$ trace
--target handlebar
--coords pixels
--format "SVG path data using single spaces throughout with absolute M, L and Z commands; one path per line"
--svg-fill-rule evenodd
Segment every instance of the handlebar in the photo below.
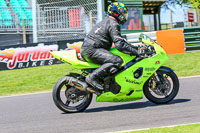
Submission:
M 139 46 L 139 50 L 140 48 L 144 48 L 143 54 L 141 51 L 138 53 L 142 53 L 142 54 L 138 56 L 145 58 L 151 57 L 156 54 L 155 50 L 153 46 L 147 45 L 144 44 L 144 45 L 141 46 L 143 47 Z

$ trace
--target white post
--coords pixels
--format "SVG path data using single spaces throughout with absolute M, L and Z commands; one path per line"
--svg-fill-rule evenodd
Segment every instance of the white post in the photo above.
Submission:
M 33 43 L 37 43 L 38 42 L 37 33 L 37 23 L 36 20 L 37 20 L 36 16 L 37 18 L 36 13 L 36 0 L 32 0 L 32 14 L 33 28 Z
M 97 22 L 99 22 L 103 20 L 104 16 L 104 0 L 97 0 Z
M 148 17 L 149 29 L 147 30 L 151 31 L 151 16 L 149 14 Z
M 196 9 L 197 21 L 197 25 L 200 26 L 200 9 Z
M 171 24 L 171 28 L 173 28 L 173 18 L 172 9 L 170 9 L 170 16 Z

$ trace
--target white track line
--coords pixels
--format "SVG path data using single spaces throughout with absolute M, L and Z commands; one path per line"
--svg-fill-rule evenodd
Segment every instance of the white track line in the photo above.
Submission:
M 181 124 L 173 125 L 165 126 L 157 127 L 147 128 L 137 129 L 129 130 L 119 131 L 109 132 L 105 132 L 108 133 L 119 133 L 130 132 L 137 131 L 148 130 L 156 128 L 167 128 L 180 126 L 191 125 L 196 124 L 200 124 L 200 122 L 196 122 L 198 123 L 193 123 Z
M 47 91 L 43 92 L 33 93 L 22 94 L 16 95 L 4 96 L 0 96 L 0 99 L 3 98 L 15 97 L 22 96 L 35 95 L 48 93 L 52 93 L 52 91 Z
M 183 77 L 179 77 L 179 79 L 183 79 L 192 78 L 200 78 L 200 75 L 196 75 L 198 76 L 189 76 Z
M 0 98 L 7 98 L 12 97 L 21 96 L 34 95 L 43 94 L 47 93 L 51 93 L 53 91 L 47 91 L 45 92 L 32 93 L 22 94 L 16 95 L 4 96 L 0 96 Z M 198 76 L 191 76 L 183 77 L 179 77 L 179 79 L 183 79 L 196 78 L 200 78 L 200 75 L 196 75 Z

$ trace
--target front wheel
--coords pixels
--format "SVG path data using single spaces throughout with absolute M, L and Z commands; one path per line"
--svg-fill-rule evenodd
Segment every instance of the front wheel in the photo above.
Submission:
M 145 83 L 144 88 L 144 94 L 148 100 L 154 103 L 158 104 L 162 104 L 167 103 L 174 99 L 177 94 L 179 90 L 179 81 L 176 75 L 173 71 L 167 71 L 159 70 Z
M 53 99 L 56 106 L 61 110 L 67 113 L 71 113 L 80 112 L 84 111 L 90 104 L 92 99 L 92 93 L 87 93 L 79 90 L 73 87 L 68 85 L 66 81 L 66 76 L 65 76 L 60 79 L 59 79 L 54 87 L 53 92 Z

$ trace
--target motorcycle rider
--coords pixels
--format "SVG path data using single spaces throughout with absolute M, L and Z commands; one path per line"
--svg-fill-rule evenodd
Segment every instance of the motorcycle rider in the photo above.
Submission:
M 124 4 L 119 2 L 114 2 L 109 5 L 108 10 L 108 16 L 103 20 L 95 25 L 94 27 L 89 33 L 84 40 L 84 42 L 81 48 L 81 54 L 83 58 L 87 61 L 93 62 L 101 65 L 100 67 L 93 71 L 93 73 L 87 76 L 86 77 L 86 82 L 92 86 L 97 89 L 102 90 L 104 89 L 102 85 L 99 84 L 99 79 L 102 77 L 108 76 L 113 73 L 117 71 L 119 69 L 123 62 L 122 58 L 109 52 L 109 50 L 112 46 L 112 43 L 114 43 L 115 47 L 121 52 L 132 55 L 138 55 L 138 48 L 134 47 L 127 43 L 125 39 L 121 36 L 120 31 L 120 24 L 123 25 L 127 20 L 128 15 L 128 11 Z

